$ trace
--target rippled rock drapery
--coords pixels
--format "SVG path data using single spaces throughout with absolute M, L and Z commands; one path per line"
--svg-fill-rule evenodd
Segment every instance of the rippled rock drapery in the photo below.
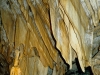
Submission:
M 95 56 L 96 52 L 95 51 L 92 53 L 93 33 L 93 32 L 98 34 L 93 34 L 96 36 L 94 37 L 99 36 L 99 31 L 96 30 L 99 30 L 93 27 L 95 26 L 99 26 L 97 25 L 98 23 L 99 17 L 97 17 L 97 10 L 94 15 L 89 4 L 88 7 L 91 13 L 89 14 L 92 15 L 92 18 L 89 16 L 87 11 L 85 7 L 87 7 L 85 5 L 89 3 L 90 4 L 88 1 L 84 0 L 1 0 L 0 3 L 0 37 L 0 53 L 4 55 L 6 59 L 10 66 L 9 69 L 11 70 L 12 67 L 16 67 L 12 64 L 14 64 L 15 56 L 15 49 L 19 50 L 20 54 L 18 58 L 18 67 L 19 67 L 21 71 L 21 75 L 50 75 L 48 74 L 55 75 L 63 75 L 67 71 L 65 62 L 70 65 L 70 69 L 72 69 L 72 61 L 74 61 L 77 57 L 81 68 L 84 73 L 85 71 L 85 67 L 90 66 L 91 66 L 92 54 Z M 52 73 L 49 73 L 49 69 L 50 69 Z M 92 5 L 93 5 L 91 0 L 90 0 Z M 86 2 L 86 4 L 83 3 Z M 97 46 L 98 45 L 94 46 L 97 47 Z

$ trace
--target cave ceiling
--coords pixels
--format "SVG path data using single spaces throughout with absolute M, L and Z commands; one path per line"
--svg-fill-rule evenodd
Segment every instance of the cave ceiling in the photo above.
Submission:
M 6 61 L 9 65 L 10 75 L 14 75 L 15 70 L 17 70 L 16 75 L 49 75 L 48 72 L 53 74 L 49 74 L 51 75 L 64 75 L 66 72 L 67 65 L 69 65 L 69 69 L 73 69 L 73 60 L 74 62 L 76 57 L 77 58 L 82 72 L 85 72 L 85 68 L 89 66 L 91 67 L 94 75 L 99 75 L 100 71 L 100 0 L 0 0 L 0 55 L 4 60 L 4 57 Z

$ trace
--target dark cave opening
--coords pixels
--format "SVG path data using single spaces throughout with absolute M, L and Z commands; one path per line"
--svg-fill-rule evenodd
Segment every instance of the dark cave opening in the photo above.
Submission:
M 81 68 L 78 61 L 78 59 L 77 57 L 72 65 L 73 66 L 71 70 L 69 68 L 68 71 L 64 74 L 67 75 L 93 75 L 93 74 L 92 70 L 90 66 L 85 68 L 85 72 L 82 72 Z

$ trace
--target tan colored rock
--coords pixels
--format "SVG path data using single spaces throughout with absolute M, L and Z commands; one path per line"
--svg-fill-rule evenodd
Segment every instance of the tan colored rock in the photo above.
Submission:
M 76 57 L 77 58 L 78 58 L 79 63 L 83 72 L 85 72 L 85 67 L 90 66 L 92 66 L 92 69 L 95 75 L 96 72 L 99 73 L 98 67 L 99 61 L 97 58 L 100 56 L 98 55 L 95 56 L 99 56 L 97 57 L 92 57 L 97 53 L 99 44 L 99 40 L 95 40 L 95 38 L 98 38 L 100 34 L 100 30 L 99 21 L 100 17 L 99 12 L 99 0 L 48 0 L 0 0 L 0 29 L 0 53 L 1 53 L 5 56 L 7 61 L 10 65 L 11 75 L 14 75 L 15 72 L 18 75 L 20 75 L 20 71 L 22 75 L 47 75 L 49 71 L 47 70 L 51 69 L 52 70 L 51 75 L 63 75 L 65 74 L 66 66 L 68 67 L 65 63 L 69 64 L 70 65 L 70 69 L 73 68 L 72 65 L 72 61 L 74 61 Z M 18 57 L 14 57 L 14 52 L 16 52 L 16 48 L 20 52 L 18 53 L 17 51 Z M 17 59 L 16 64 L 14 60 L 14 59 Z M 93 59 L 92 61 L 94 62 L 93 64 L 90 60 Z M 15 63 L 15 66 L 12 64 Z M 14 71 L 17 70 L 17 73 Z M 96 61 L 94 60 L 97 59 Z

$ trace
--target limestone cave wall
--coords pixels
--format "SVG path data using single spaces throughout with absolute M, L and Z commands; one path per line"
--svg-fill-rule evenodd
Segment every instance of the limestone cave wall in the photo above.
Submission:
M 100 71 L 100 46 L 99 48 L 100 42 L 100 31 L 100 8 L 98 3 L 98 10 L 95 10 L 95 3 L 93 4 L 92 0 L 0 0 L 0 74 L 2 75 L 6 74 L 15 75 L 72 75 L 73 73 L 72 74 L 73 70 L 75 75 L 76 72 L 79 75 L 84 75 L 86 74 L 91 75 L 91 73 L 87 72 L 86 68 L 90 66 L 94 75 L 99 75 Z M 82 71 L 78 73 L 77 72 L 80 70 Z M 77 61 L 78 63 L 80 65 L 77 65 Z M 99 3 L 99 0 L 95 0 L 98 1 Z M 86 9 L 88 8 L 89 10 Z

